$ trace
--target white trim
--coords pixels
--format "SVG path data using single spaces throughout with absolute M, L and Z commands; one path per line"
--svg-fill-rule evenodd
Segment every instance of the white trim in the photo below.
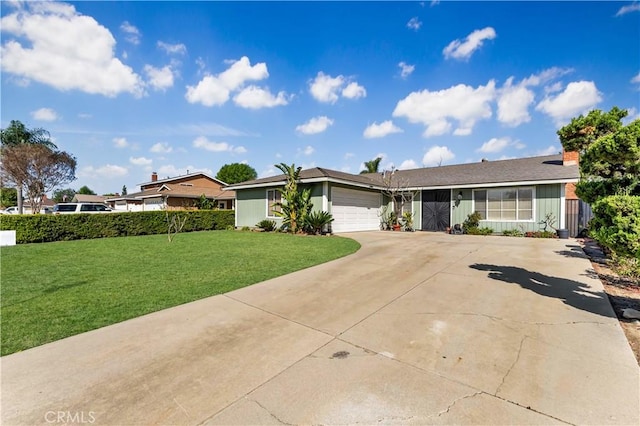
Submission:
M 474 183 L 455 185 L 423 186 L 406 187 L 407 191 L 445 189 L 493 188 L 494 187 L 501 187 L 524 186 L 578 182 L 579 178 L 565 178 L 561 179 L 536 180 L 526 181 L 503 182 L 489 183 Z M 300 183 L 304 184 L 326 182 L 331 182 L 353 187 L 358 187 L 376 190 L 383 190 L 384 186 L 373 182 L 370 184 L 328 177 L 315 177 L 317 178 L 301 179 Z M 223 191 L 232 191 L 244 189 L 250 189 L 276 186 L 282 186 L 287 182 L 283 181 L 278 181 L 264 183 L 243 185 L 225 188 L 222 188 Z
M 503 187 L 516 187 L 537 185 L 554 184 L 577 182 L 580 180 L 576 178 L 574 179 L 542 180 L 530 181 L 503 182 L 493 183 L 480 183 L 456 185 L 425 186 L 424 187 L 420 186 L 407 188 L 408 191 L 413 190 L 424 190 L 447 189 L 477 189 Z
M 328 190 L 329 192 L 328 186 L 329 188 L 328 182 L 323 182 L 322 189 L 322 210 L 327 212 L 329 211 L 328 206 Z
M 276 215 L 270 216 L 272 215 L 269 215 L 271 208 L 270 210 L 269 197 L 269 192 L 272 191 L 274 192 L 274 201 L 275 199 L 275 193 L 278 193 L 277 189 L 267 189 L 265 193 L 266 208 L 265 217 L 271 219 L 278 218 L 280 217 Z M 282 197 L 281 200 L 282 202 Z

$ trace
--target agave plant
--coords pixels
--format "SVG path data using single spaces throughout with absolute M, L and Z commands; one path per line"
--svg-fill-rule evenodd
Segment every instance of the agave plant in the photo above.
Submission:
M 305 228 L 309 233 L 318 234 L 322 234 L 324 230 L 334 219 L 331 214 L 325 211 L 313 211 L 307 215 L 305 223 Z

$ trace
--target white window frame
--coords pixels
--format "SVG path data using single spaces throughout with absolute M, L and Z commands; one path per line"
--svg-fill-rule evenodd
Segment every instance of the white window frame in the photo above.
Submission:
M 278 218 L 279 216 L 272 214 L 271 213 L 272 210 L 276 210 L 271 208 L 271 205 L 278 201 L 276 199 L 275 194 L 279 195 L 280 203 L 282 199 L 281 197 L 281 193 L 276 189 L 267 189 L 266 192 L 266 217 L 269 218 Z M 276 201 L 272 202 L 274 203 L 270 202 L 270 193 L 273 191 L 274 195 L 273 199 Z
M 481 219 L 481 222 L 513 222 L 532 223 L 536 221 L 536 186 L 520 186 L 518 187 L 503 187 L 481 188 L 473 189 L 472 200 L 472 212 L 477 211 L 476 206 L 476 192 L 481 191 L 486 191 L 485 206 L 485 210 L 484 215 L 487 219 Z M 490 190 L 511 191 L 515 190 L 517 195 L 519 190 L 531 190 L 532 197 L 531 214 L 531 219 L 488 219 L 488 196 Z M 516 195 L 516 217 L 518 217 L 519 209 L 519 199 Z

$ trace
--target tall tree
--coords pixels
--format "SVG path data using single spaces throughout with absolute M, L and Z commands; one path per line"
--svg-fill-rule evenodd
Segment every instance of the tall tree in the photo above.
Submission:
M 89 195 L 96 195 L 96 193 L 88 187 L 89 186 L 83 185 L 77 192 L 78 194 Z
M 17 120 L 11 120 L 9 127 L 0 130 L 0 140 L 3 148 L 25 144 L 35 144 L 44 146 L 51 149 L 57 149 L 57 146 L 51 141 L 49 132 L 41 128 L 29 129 L 21 122 Z M 17 193 L 17 205 L 19 213 L 23 213 L 23 196 L 24 184 L 21 182 L 15 182 Z
M 576 151 L 580 153 L 580 167 L 581 179 L 576 188 L 577 193 L 580 198 L 589 203 L 593 203 L 604 196 L 620 193 L 628 193 L 632 195 L 640 195 L 640 160 L 638 156 L 637 126 L 640 121 L 636 120 L 624 127 L 622 119 L 627 116 L 627 111 L 614 107 L 610 111 L 605 113 L 600 110 L 593 110 L 586 115 L 573 118 L 569 124 L 561 128 L 557 133 L 565 151 Z
M 257 178 L 257 173 L 255 169 L 246 164 L 242 163 L 232 163 L 223 165 L 217 174 L 215 178 L 228 184 L 233 184 L 255 179 Z
M 59 185 L 70 182 L 75 179 L 76 159 L 71 155 L 65 152 L 53 150 L 44 145 L 27 143 L 7 147 L 2 149 L 3 162 L 2 167 L 3 177 L 14 184 L 25 188 L 31 202 L 31 208 L 33 212 L 39 212 L 41 208 L 44 194 L 54 189 Z
M 382 157 L 378 157 L 374 159 L 369 161 L 364 162 L 365 170 L 361 170 L 360 174 L 371 173 L 377 173 L 379 172 L 379 168 Z
M 122 186 L 121 195 L 125 196 L 123 195 L 127 195 L 127 189 L 126 185 L 124 185 Z
M 576 192 L 579 197 L 593 206 L 594 218 L 590 223 L 590 233 L 598 242 L 612 250 L 618 257 L 636 259 L 637 272 L 640 276 L 640 118 L 626 125 L 621 121 L 627 115 L 627 111 L 614 107 L 607 113 L 595 109 L 585 116 L 581 115 L 562 128 L 557 132 L 564 149 L 568 151 L 579 151 L 580 180 L 576 186 Z

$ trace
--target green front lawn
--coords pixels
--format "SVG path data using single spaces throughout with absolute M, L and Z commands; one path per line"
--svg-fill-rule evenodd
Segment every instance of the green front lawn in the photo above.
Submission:
M 230 231 L 210 231 L 178 234 L 170 244 L 166 235 L 160 235 L 30 244 L 2 248 L 0 254 L 1 310 L 0 314 L 1 354 L 5 355 L 156 311 L 239 288 L 354 253 L 360 246 L 356 241 L 340 237 L 296 236 L 285 234 Z

